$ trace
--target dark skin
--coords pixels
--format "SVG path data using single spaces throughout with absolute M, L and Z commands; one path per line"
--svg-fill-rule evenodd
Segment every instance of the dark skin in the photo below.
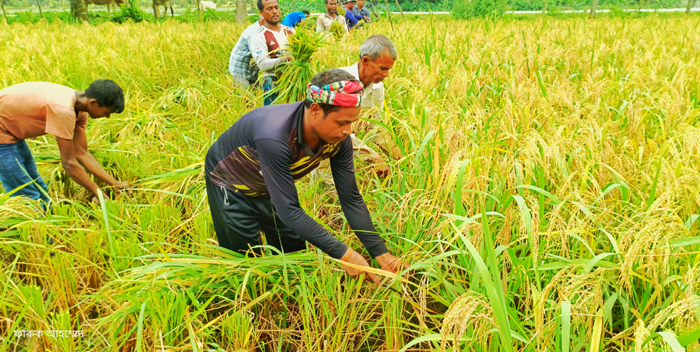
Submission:
M 348 2 L 345 6 L 346 10 L 348 10 L 352 12 L 353 9 L 355 4 L 354 2 Z
M 327 12 L 330 16 L 330 17 L 335 18 L 337 11 L 338 2 L 335 0 L 328 0 L 328 1 L 325 5 Z
M 395 61 L 387 50 L 385 50 L 380 57 L 374 60 L 367 56 L 362 57 L 358 65 L 358 70 L 360 81 L 365 87 L 371 83 L 376 84 L 381 82 L 389 76 L 389 71 L 393 68 Z
M 263 0 L 263 10 L 260 10 L 259 13 L 263 18 L 261 25 L 273 31 L 278 32 L 282 32 L 282 26 L 280 23 L 281 12 L 279 6 L 278 0 Z M 292 57 L 290 56 L 286 56 L 287 61 L 291 61 Z
M 360 80 L 364 87 L 372 83 L 376 84 L 381 82 L 389 75 L 389 71 L 393 68 L 395 61 L 387 50 L 385 50 L 380 57 L 373 61 L 369 56 L 363 56 L 358 65 L 358 72 Z M 388 166 L 381 166 L 376 169 L 376 172 L 379 177 L 385 177 L 389 175 L 390 170 Z
M 362 11 L 361 10 L 365 7 L 364 6 L 366 0 L 358 0 L 357 3 L 358 10 Z M 365 21 L 370 22 L 371 22 L 371 19 L 369 17 L 365 16 L 364 17 Z
M 102 168 L 102 167 L 88 150 L 87 145 L 87 138 L 84 131 L 77 131 L 72 140 L 56 137 L 60 153 L 62 165 L 66 172 L 74 181 L 88 190 L 96 197 L 99 188 L 90 178 L 85 170 L 91 173 L 111 187 L 118 189 L 123 189 L 128 187 L 128 183 L 117 180 Z M 76 92 L 76 102 L 74 106 L 76 113 L 83 112 L 87 112 L 91 118 L 95 119 L 104 118 L 109 118 L 113 111 L 112 107 L 105 107 L 99 106 L 98 102 L 94 99 L 87 97 L 84 92 Z
M 348 2 L 345 6 L 346 11 L 349 11 L 351 14 L 355 3 L 353 2 Z M 356 28 L 354 27 L 351 29 L 353 30 Z
M 323 111 L 319 105 L 315 103 L 304 110 L 303 125 L 304 141 L 314 152 L 318 151 L 322 141 L 329 144 L 334 144 L 339 143 L 346 139 L 352 132 L 352 123 L 358 120 L 360 116 L 361 107 L 342 107 L 336 111 L 324 116 Z M 405 267 L 398 259 L 390 253 L 386 253 L 375 258 L 382 269 L 396 273 Z M 370 266 L 365 259 L 350 248 L 346 254 L 351 256 L 345 261 L 361 266 Z M 347 273 L 354 277 L 364 273 L 367 279 L 378 283 L 375 275 L 350 267 L 344 267 Z

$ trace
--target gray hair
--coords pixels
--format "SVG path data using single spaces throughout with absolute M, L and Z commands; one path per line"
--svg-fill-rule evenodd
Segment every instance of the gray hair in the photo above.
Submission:
M 397 51 L 392 41 L 383 35 L 373 35 L 364 41 L 360 48 L 360 60 L 365 56 L 367 56 L 373 61 L 379 58 L 386 49 L 392 58 L 396 60 L 398 56 Z

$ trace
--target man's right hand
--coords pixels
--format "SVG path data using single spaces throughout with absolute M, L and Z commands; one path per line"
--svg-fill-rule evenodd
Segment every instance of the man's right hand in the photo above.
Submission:
M 365 274 L 365 280 L 370 280 L 376 284 L 376 285 L 380 285 L 380 281 L 375 274 L 370 273 L 344 264 L 341 262 L 341 265 L 348 275 L 355 278 L 361 275 L 361 274 Z M 358 266 L 370 267 L 369 263 L 358 253 L 352 249 L 348 247 L 347 251 L 343 257 L 346 258 L 342 261 Z

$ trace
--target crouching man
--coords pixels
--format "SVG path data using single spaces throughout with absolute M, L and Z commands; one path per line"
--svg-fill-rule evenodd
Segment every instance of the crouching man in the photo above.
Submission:
M 48 134 L 55 136 L 59 148 L 62 165 L 68 175 L 76 182 L 97 197 L 98 186 L 93 182 L 85 171 L 86 169 L 109 186 L 120 189 L 126 188 L 128 184 L 117 180 L 103 169 L 88 150 L 87 145 L 86 129 L 88 118 L 109 118 L 112 113 L 121 113 L 124 108 L 124 98 L 122 89 L 112 80 L 100 79 L 95 81 L 84 91 L 78 91 L 58 84 L 43 82 L 30 82 L 17 84 L 0 90 L 0 178 L 5 192 L 10 192 L 28 183 L 28 185 L 16 191 L 13 196 L 22 195 L 48 203 L 47 186 L 39 174 L 30 150 L 24 140 Z
M 370 266 L 361 255 L 333 236 L 301 209 L 294 181 L 314 170 L 322 160 L 329 159 L 341 207 L 350 226 L 371 255 L 384 270 L 395 272 L 401 269 L 398 258 L 391 254 L 376 231 L 365 203 L 357 187 L 354 170 L 352 141 L 350 137 L 352 123 L 358 119 L 362 104 L 362 84 L 350 74 L 342 70 L 334 69 L 317 74 L 308 86 L 306 101 L 290 104 L 266 106 L 254 110 L 240 118 L 209 149 L 205 160 L 207 193 L 215 229 L 220 246 L 241 253 L 260 254 L 261 250 L 250 248 L 261 244 L 261 230 L 265 235 L 267 243 L 285 253 L 306 249 L 306 240 L 335 259 L 361 266 Z M 353 277 L 366 273 L 366 277 L 378 284 L 378 279 L 375 275 L 343 265 L 344 270 Z

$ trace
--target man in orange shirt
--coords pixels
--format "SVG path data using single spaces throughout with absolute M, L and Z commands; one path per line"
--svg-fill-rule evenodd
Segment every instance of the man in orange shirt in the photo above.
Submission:
M 56 138 L 60 153 L 62 165 L 68 175 L 76 182 L 97 196 L 98 187 L 89 177 L 85 169 L 111 187 L 122 189 L 128 186 L 128 182 L 120 182 L 103 169 L 88 150 L 86 132 L 87 118 L 108 118 L 113 113 L 121 113 L 124 108 L 124 98 L 122 88 L 112 80 L 100 79 L 90 84 L 87 90 L 79 91 L 57 84 L 45 82 L 30 82 L 17 84 L 0 90 L 0 180 L 6 192 L 14 191 L 13 196 L 23 195 L 35 200 L 41 199 L 48 204 L 47 187 L 40 175 L 25 139 L 52 133 Z

